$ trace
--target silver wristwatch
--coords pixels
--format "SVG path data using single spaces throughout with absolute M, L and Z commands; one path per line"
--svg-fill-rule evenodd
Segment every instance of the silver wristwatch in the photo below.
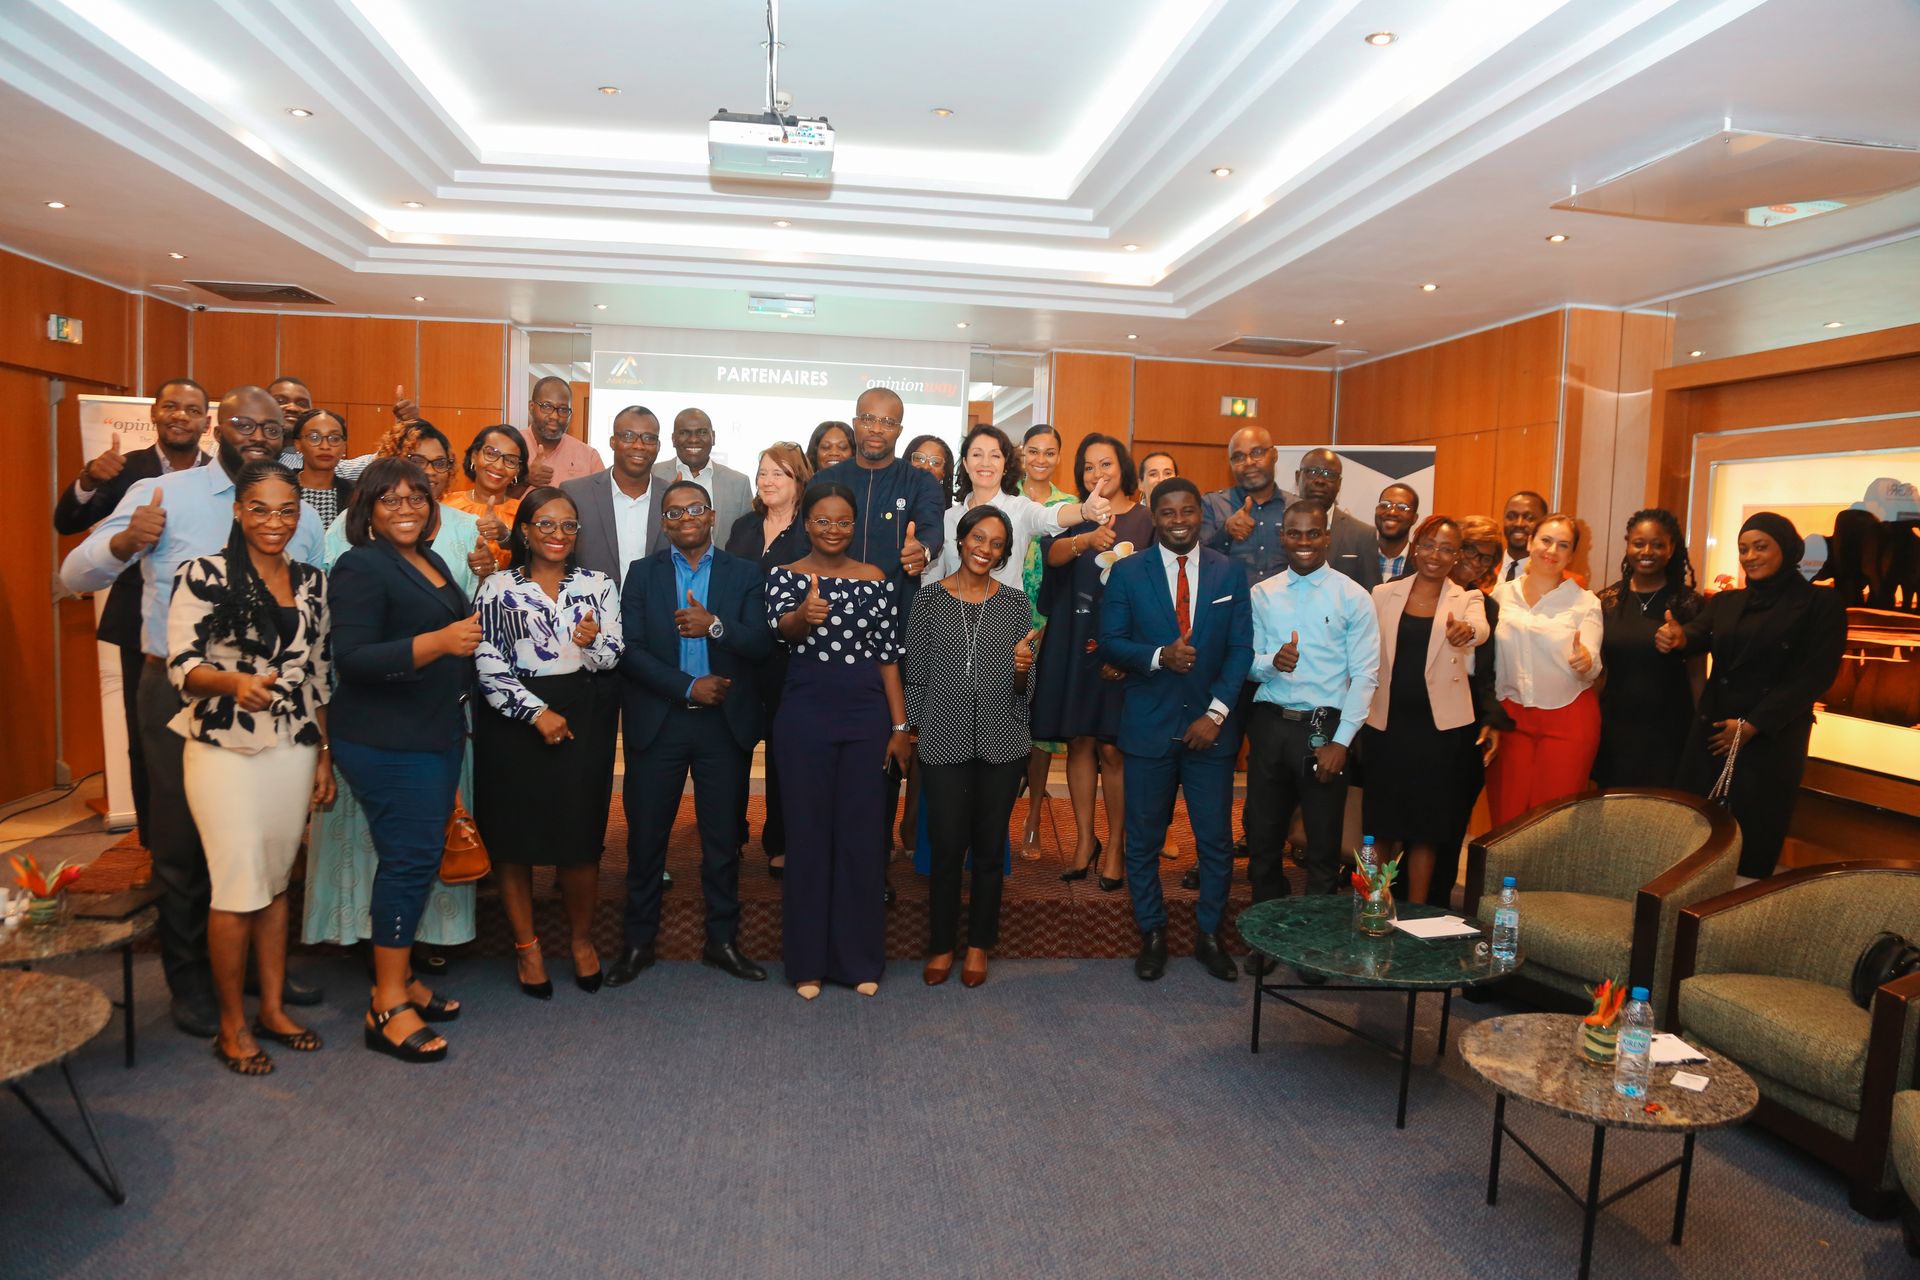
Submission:
M 708 637 L 713 640 L 720 640 L 724 634 L 724 625 L 722 621 L 716 617 L 707 630 Z

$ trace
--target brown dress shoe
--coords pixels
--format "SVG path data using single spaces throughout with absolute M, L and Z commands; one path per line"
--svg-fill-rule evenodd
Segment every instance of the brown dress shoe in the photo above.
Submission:
M 944 957 L 944 964 L 939 956 L 928 960 L 923 970 L 923 980 L 926 985 L 933 986 L 943 984 L 950 976 L 953 965 L 953 957 L 950 953 Z
M 986 981 L 987 975 L 986 961 L 982 959 L 978 968 L 967 965 L 962 969 L 962 980 L 963 986 L 970 989 L 978 987 Z

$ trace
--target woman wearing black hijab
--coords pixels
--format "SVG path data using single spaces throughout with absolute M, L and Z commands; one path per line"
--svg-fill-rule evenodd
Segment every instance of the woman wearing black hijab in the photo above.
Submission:
M 1682 760 L 1681 785 L 1704 795 L 1712 789 L 1738 743 L 1728 805 L 1742 832 L 1740 875 L 1753 878 L 1770 877 L 1778 861 L 1804 769 L 1815 701 L 1823 696 L 1837 674 L 1844 649 L 1847 621 L 1845 606 L 1833 590 L 1810 585 L 1798 571 L 1805 545 L 1791 521 L 1773 512 L 1759 512 L 1742 524 L 1738 547 L 1746 587 L 1716 593 L 1694 619 L 1682 625 L 1670 612 L 1654 638 L 1660 652 L 1710 652 L 1712 665 Z

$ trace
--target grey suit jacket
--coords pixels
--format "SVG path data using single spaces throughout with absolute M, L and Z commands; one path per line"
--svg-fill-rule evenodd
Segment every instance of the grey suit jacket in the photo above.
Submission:
M 1381 582 L 1378 557 L 1379 548 L 1377 531 L 1371 523 L 1360 520 L 1336 506 L 1330 534 L 1328 565 L 1370 591 Z
M 731 529 L 734 522 L 750 508 L 754 484 L 743 474 L 714 461 L 711 495 L 716 514 L 715 531 L 724 541 L 724 531 Z M 666 460 L 656 464 L 653 473 L 657 481 L 670 483 L 678 479 L 678 459 L 670 455 Z
M 623 584 L 628 564 L 621 562 L 613 501 L 613 473 L 610 468 L 565 482 L 560 487 L 575 505 L 581 525 L 576 542 L 576 559 L 581 567 L 607 575 L 615 584 Z M 656 473 L 651 482 L 644 543 L 639 559 L 652 554 L 661 544 L 661 522 L 664 494 L 669 482 Z

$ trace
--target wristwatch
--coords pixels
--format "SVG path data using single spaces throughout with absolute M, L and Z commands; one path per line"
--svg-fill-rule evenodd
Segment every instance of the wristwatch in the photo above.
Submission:
M 1227 717 L 1225 713 L 1216 708 L 1209 707 L 1204 714 L 1218 726 L 1223 726 Z
M 721 639 L 724 634 L 724 624 L 720 619 L 716 617 L 707 630 L 707 634 L 710 639 L 717 640 Z
M 891 731 L 895 733 L 902 733 L 910 731 L 910 725 L 903 723 L 891 725 Z

